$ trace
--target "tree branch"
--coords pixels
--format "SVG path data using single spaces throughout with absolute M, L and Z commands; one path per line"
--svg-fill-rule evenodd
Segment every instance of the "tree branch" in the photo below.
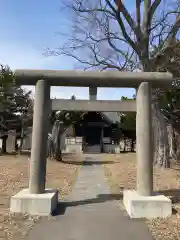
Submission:
M 136 18 L 138 31 L 141 31 L 141 11 L 140 7 L 141 3 L 141 0 L 136 0 Z M 139 39 L 138 39 L 139 41 L 141 40 Z
M 126 28 L 120 14 L 120 11 L 118 11 L 118 8 L 116 9 L 113 7 L 109 0 L 105 0 L 108 6 L 114 11 L 115 11 L 117 20 L 118 22 L 123 35 L 126 40 L 131 46 L 133 49 L 137 54 L 139 53 L 138 48 L 136 44 L 129 36 L 126 30 Z M 123 14 L 126 20 L 133 31 L 137 34 L 137 29 L 134 22 L 129 13 L 125 7 L 124 4 L 121 4 L 121 11 Z
M 150 26 L 154 15 L 156 10 L 157 10 L 158 6 L 160 5 L 162 0 L 154 0 L 154 1 L 150 8 L 149 15 L 149 26 Z

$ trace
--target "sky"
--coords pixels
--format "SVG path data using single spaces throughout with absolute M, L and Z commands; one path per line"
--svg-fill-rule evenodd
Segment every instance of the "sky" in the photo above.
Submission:
M 62 46 L 66 39 L 64 39 L 56 34 L 62 27 L 62 22 L 71 18 L 71 16 L 61 14 L 61 0 L 17 0 L 0 0 L 0 20 L 1 24 L 0 39 L 0 64 L 8 65 L 13 70 L 20 68 L 33 69 L 44 69 L 69 70 L 74 69 L 75 61 L 71 58 L 63 56 L 53 57 L 47 57 L 43 56 L 43 52 L 47 48 Z M 69 98 L 73 95 L 75 95 L 77 99 L 88 99 L 88 88 L 57 87 L 51 87 L 51 98 Z M 98 94 L 97 98 L 103 100 L 119 100 L 123 96 L 133 97 L 134 89 L 102 88 L 98 88 Z M 29 86 L 25 89 L 34 91 L 34 87 Z M 71 31 L 71 29 L 67 29 L 67 31 Z

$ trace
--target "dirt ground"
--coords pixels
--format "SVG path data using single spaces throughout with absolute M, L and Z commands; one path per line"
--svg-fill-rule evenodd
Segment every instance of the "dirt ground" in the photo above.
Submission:
M 173 216 L 165 219 L 157 219 L 146 221 L 151 232 L 156 240 L 162 239 L 165 240 L 180 240 L 180 166 L 175 166 L 170 169 L 154 168 L 154 190 L 159 192 L 171 198 L 173 205 Z M 136 155 L 132 153 L 127 154 L 115 155 L 104 155 L 104 160 L 108 162 L 105 166 L 105 171 L 108 177 L 111 188 L 114 193 L 122 193 L 124 189 L 136 189 Z M 123 207 L 122 200 L 120 200 L 120 207 Z
M 0 156 L 0 240 L 5 240 L 9 239 L 16 240 L 24 239 L 27 235 L 29 231 L 38 220 L 38 217 L 31 217 L 27 215 L 14 215 L 9 213 L 9 205 L 11 196 L 28 186 L 28 168 L 29 162 L 27 156 Z M 173 203 L 173 213 L 172 217 L 165 219 L 157 219 L 146 221 L 149 228 L 156 240 L 162 239 L 165 240 L 179 240 L 180 238 L 180 179 L 180 166 L 175 166 L 170 169 L 166 169 L 154 168 L 154 190 L 171 198 Z M 136 158 L 135 154 L 130 153 L 128 154 L 120 154 L 115 155 L 111 154 L 105 154 L 103 160 L 106 162 L 105 167 L 105 171 L 108 177 L 111 188 L 113 193 L 123 193 L 123 189 L 136 189 Z M 71 191 L 74 180 L 77 174 L 77 171 L 81 165 L 82 160 L 82 156 L 68 155 L 69 154 L 63 156 L 64 162 L 48 161 L 47 168 L 47 187 L 55 188 L 59 189 L 59 198 L 63 198 Z M 123 207 L 122 198 L 120 201 L 120 207 Z M 76 164 L 70 164 L 74 162 L 75 160 Z
M 28 167 L 29 163 L 28 156 L 22 155 L 24 156 L 0 156 L 0 240 L 4 240 L 9 239 L 17 240 L 24 239 L 29 231 L 38 219 L 38 217 L 31 217 L 27 215 L 16 214 L 16 215 L 9 213 L 9 208 L 10 200 L 11 196 L 17 193 L 23 188 L 28 187 Z M 68 164 L 67 162 L 71 162 L 79 160 L 81 156 L 69 155 L 64 155 L 62 159 L 66 162 L 60 162 L 52 161 L 48 160 L 47 169 L 47 187 L 59 189 L 59 198 L 63 198 L 71 191 L 73 183 L 80 165 Z

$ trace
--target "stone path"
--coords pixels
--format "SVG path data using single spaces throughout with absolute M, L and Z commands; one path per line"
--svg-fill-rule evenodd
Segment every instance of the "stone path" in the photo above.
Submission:
M 103 168 L 100 164 L 96 164 L 95 158 L 99 160 L 99 157 L 92 155 L 92 159 L 86 158 L 90 162 L 84 166 L 82 166 L 72 192 L 65 201 L 66 202 L 60 204 L 60 211 L 55 220 L 44 220 L 37 224 L 35 226 L 31 231 L 28 237 L 28 240 L 36 240 L 40 239 L 47 240 L 105 240 L 151 240 L 153 239 L 145 223 L 141 220 L 130 220 L 125 211 L 124 210 L 120 210 L 115 199 L 121 198 L 123 196 L 113 196 L 110 192 L 107 181 L 105 177 Z

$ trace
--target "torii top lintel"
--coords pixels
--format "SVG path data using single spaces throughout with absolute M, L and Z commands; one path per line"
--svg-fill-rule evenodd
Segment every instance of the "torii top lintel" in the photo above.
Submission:
M 171 86 L 173 79 L 172 74 L 163 72 L 164 73 L 156 72 L 129 72 L 107 71 L 83 71 L 73 70 L 69 71 L 59 70 L 35 70 L 19 69 L 15 71 L 15 76 L 17 84 L 22 85 L 36 85 L 37 80 L 46 80 L 50 86 L 57 86 L 92 87 L 114 87 L 119 88 L 117 87 L 130 88 L 137 88 L 141 82 L 149 82 L 153 88 L 166 88 Z

